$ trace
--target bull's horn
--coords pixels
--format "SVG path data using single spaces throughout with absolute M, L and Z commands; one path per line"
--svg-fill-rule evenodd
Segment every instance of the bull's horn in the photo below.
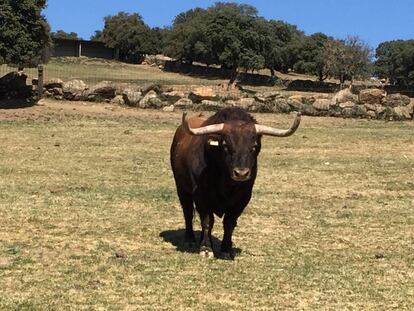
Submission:
M 183 126 L 190 134 L 195 135 L 217 134 L 221 133 L 224 127 L 224 123 L 210 125 L 198 128 L 191 128 L 188 121 L 187 114 L 185 111 L 183 114 L 182 120 L 182 124 Z
M 298 112 L 292 125 L 289 129 L 285 130 L 278 129 L 267 126 L 255 124 L 256 132 L 259 135 L 266 135 L 278 137 L 286 137 L 291 135 L 296 131 L 299 126 L 301 119 L 301 114 L 302 113 Z

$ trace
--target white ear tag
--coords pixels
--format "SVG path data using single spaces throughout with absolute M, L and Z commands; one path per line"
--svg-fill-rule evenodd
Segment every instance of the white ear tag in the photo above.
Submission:
M 219 145 L 219 141 L 211 139 L 209 139 L 208 142 L 209 145 L 212 146 L 218 147 Z

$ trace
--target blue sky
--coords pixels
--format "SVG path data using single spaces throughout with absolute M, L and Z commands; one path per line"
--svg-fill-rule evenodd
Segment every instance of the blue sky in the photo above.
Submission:
M 380 42 L 397 39 L 414 39 L 414 0 L 277 0 L 248 0 L 244 1 L 229 1 L 254 5 L 258 10 L 260 15 L 270 19 L 282 20 L 296 25 L 307 34 L 322 32 L 337 38 L 344 38 L 348 35 L 358 35 L 374 49 Z M 95 31 L 103 28 L 103 17 L 116 14 L 120 11 L 139 12 L 149 26 L 169 26 L 177 14 L 195 7 L 207 7 L 217 2 L 208 0 L 145 0 L 141 1 L 137 0 L 49 0 L 47 9 L 43 12 L 54 30 L 61 29 L 68 32 L 77 32 L 81 38 L 88 39 Z

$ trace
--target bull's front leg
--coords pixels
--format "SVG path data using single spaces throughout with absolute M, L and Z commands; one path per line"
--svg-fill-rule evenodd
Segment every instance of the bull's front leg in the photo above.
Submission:
M 222 242 L 221 247 L 221 258 L 231 260 L 233 260 L 235 256 L 235 253 L 233 249 L 232 236 L 235 226 L 236 228 L 237 222 L 237 218 L 232 215 L 228 215 L 226 214 L 223 221 L 224 233 Z
M 214 254 L 212 246 L 212 237 L 211 235 L 214 224 L 214 215 L 210 213 L 204 213 L 200 215 L 202 230 L 200 244 L 200 255 L 204 257 L 210 258 L 214 258 Z

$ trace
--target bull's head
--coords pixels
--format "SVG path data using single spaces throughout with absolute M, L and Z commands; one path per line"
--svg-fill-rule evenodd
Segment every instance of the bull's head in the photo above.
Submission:
M 230 177 L 235 181 L 241 182 L 249 180 L 252 176 L 252 172 L 256 168 L 257 162 L 257 157 L 261 148 L 261 139 L 262 135 L 267 135 L 277 137 L 286 137 L 291 135 L 298 129 L 300 122 L 300 113 L 297 113 L 294 121 L 291 127 L 286 130 L 277 129 L 272 127 L 261 125 L 250 122 L 235 120 L 228 121 L 224 123 L 209 125 L 198 128 L 190 128 L 187 117 L 185 112 L 183 115 L 183 127 L 192 135 L 201 136 L 208 135 L 207 143 L 217 158 L 219 165 L 224 169 L 228 171 Z

